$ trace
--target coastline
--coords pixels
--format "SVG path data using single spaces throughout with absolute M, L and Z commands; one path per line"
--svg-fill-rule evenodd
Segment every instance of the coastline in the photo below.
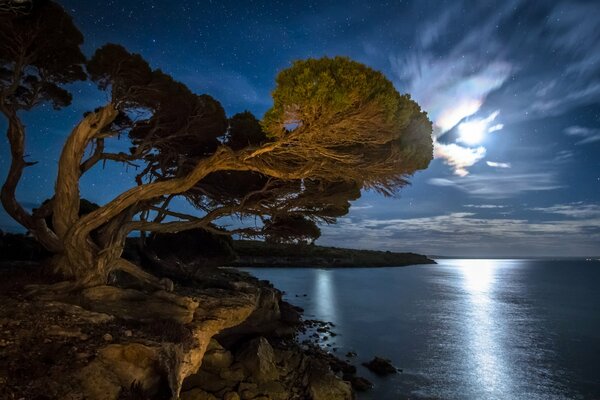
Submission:
M 326 322 L 304 321 L 302 310 L 282 300 L 282 292 L 266 281 L 262 281 L 245 272 L 224 268 L 210 268 L 199 271 L 187 285 L 177 285 L 174 293 L 114 286 L 103 286 L 87 289 L 75 296 L 38 297 L 26 295 L 28 285 L 41 283 L 40 265 L 13 263 L 12 268 L 5 265 L 0 272 L 3 284 L 0 293 L 0 320 L 3 328 L 0 340 L 0 397 L 33 398 L 43 393 L 51 398 L 84 398 L 92 400 L 161 399 L 203 400 L 274 399 L 351 400 L 354 395 L 353 386 L 368 387 L 368 381 L 356 376 L 356 368 L 320 348 L 317 342 L 299 342 L 297 333 L 326 328 Z M 23 367 L 31 372 L 23 374 Z
M 276 244 L 257 241 L 239 241 L 234 241 L 233 247 L 236 257 L 228 266 L 237 267 L 260 268 L 275 267 L 298 268 L 312 267 L 333 268 L 366 268 L 389 267 L 400 267 L 412 265 L 431 264 L 437 264 L 434 260 L 424 255 L 407 252 L 400 253 L 396 252 L 352 249 L 320 246 L 316 245 L 286 244 Z

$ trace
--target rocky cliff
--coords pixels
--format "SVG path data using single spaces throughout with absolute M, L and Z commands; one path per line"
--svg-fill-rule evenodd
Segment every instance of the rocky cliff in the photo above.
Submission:
M 294 399 L 333 400 L 352 399 L 351 385 L 332 371 L 332 359 L 301 346 L 293 339 L 300 322 L 298 310 L 282 301 L 280 292 L 267 283 L 231 270 L 213 269 L 201 272 L 186 284 L 177 285 L 174 293 L 122 286 L 98 286 L 77 293 L 27 296 L 24 286 L 37 279 L 34 270 L 15 268 L 1 272 L 0 289 L 0 399 L 78 399 L 101 400 L 136 399 L 253 399 L 260 400 Z

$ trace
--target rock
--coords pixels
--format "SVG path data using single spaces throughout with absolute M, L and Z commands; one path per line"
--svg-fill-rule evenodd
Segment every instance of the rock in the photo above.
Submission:
M 239 324 L 246 319 L 255 308 L 256 304 L 256 295 L 236 292 L 232 293 L 225 293 L 219 290 L 213 294 L 199 295 L 198 302 L 203 305 L 195 310 L 192 324 L 188 324 L 192 338 L 191 342 L 182 344 L 168 343 L 163 344 L 163 349 L 161 357 L 161 362 L 167 372 L 167 379 L 175 399 L 179 394 L 185 379 L 198 371 L 202 363 L 205 351 L 209 344 L 211 338 L 219 331 Z
M 243 382 L 239 384 L 238 389 L 237 389 L 241 396 L 241 400 L 247 400 L 254 399 L 258 394 L 258 385 L 254 383 Z
M 362 377 L 354 376 L 356 377 L 352 377 L 350 381 L 353 388 L 358 391 L 365 391 L 371 389 L 373 386 L 372 382 Z
M 111 334 L 107 333 L 105 334 L 104 334 L 102 338 L 103 338 L 104 341 L 109 342 L 113 340 L 113 338 Z
M 73 338 L 75 337 L 80 338 L 82 334 L 80 328 L 64 328 L 57 325 L 52 325 L 46 330 L 46 334 L 53 336 L 57 336 Z
M 237 364 L 233 364 L 231 367 L 224 369 L 219 372 L 219 376 L 224 379 L 239 382 L 243 381 L 246 377 L 245 371 L 241 365 Z
M 218 372 L 228 369 L 231 365 L 233 361 L 233 355 L 228 351 L 221 346 L 215 339 L 211 339 L 206 351 L 204 357 L 202 361 L 202 368 L 209 371 Z
M 223 400 L 240 400 L 240 396 L 235 392 L 228 392 L 223 396 Z
M 179 296 L 163 291 L 159 291 L 151 295 L 132 289 L 123 289 L 111 286 L 99 286 L 86 289 L 82 292 L 82 301 L 86 307 L 94 311 L 109 314 L 123 319 L 144 322 L 150 322 L 162 319 L 172 319 L 184 324 L 191 322 L 198 303 L 184 296 Z
M 124 335 L 126 337 L 131 337 L 133 336 L 133 332 L 130 330 L 125 330 Z
M 113 316 L 104 313 L 100 313 L 87 310 L 79 306 L 71 304 L 54 301 L 41 302 L 41 304 L 46 310 L 46 312 L 53 313 L 63 313 L 73 317 L 75 317 L 70 319 L 75 322 L 97 324 L 104 323 L 114 320 Z
M 198 373 L 190 375 L 185 381 L 183 386 L 183 390 L 189 390 L 193 388 L 200 388 L 206 391 L 214 393 L 226 389 L 230 389 L 237 385 L 238 382 L 233 381 L 221 378 L 220 376 L 212 372 L 201 369 Z
M 146 346 L 138 343 L 131 343 L 126 345 L 112 344 L 105 347 L 100 350 L 96 359 L 86 366 L 77 374 L 85 391 L 87 400 L 108 400 L 116 399 L 122 387 L 129 388 L 135 382 L 140 388 L 149 393 L 153 393 L 158 389 L 161 379 L 161 373 L 158 361 L 158 348 Z
M 361 364 L 363 365 L 376 374 L 381 376 L 385 376 L 390 374 L 394 374 L 398 372 L 396 368 L 392 365 L 390 360 L 378 357 L 374 357 L 374 359 L 369 362 L 365 362 Z
M 182 400 L 219 400 L 215 396 L 200 389 L 196 388 L 186 392 L 182 392 L 180 398 Z
M 357 353 L 355 352 L 349 351 L 351 352 L 346 353 L 346 357 L 350 358 L 358 356 L 357 355 Z
M 286 389 L 281 382 L 277 381 L 270 381 L 272 382 L 267 382 L 259 385 L 258 392 L 263 395 L 272 400 L 288 400 L 290 397 L 290 393 Z
M 331 373 L 325 362 L 318 360 L 311 360 L 308 370 L 309 371 L 308 380 L 308 391 L 311 400 L 353 400 L 353 395 L 351 385 L 347 382 L 343 381 Z
M 275 361 L 275 357 L 273 349 L 267 340 L 263 337 L 259 337 L 247 342 L 241 349 L 236 356 L 237 361 L 242 365 L 251 379 L 257 382 L 266 382 L 276 380 L 279 376 L 278 370 Z

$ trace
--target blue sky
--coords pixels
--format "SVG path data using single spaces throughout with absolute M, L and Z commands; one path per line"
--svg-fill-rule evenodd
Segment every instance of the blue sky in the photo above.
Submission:
M 208 93 L 221 101 L 229 115 L 247 109 L 260 116 L 270 107 L 275 74 L 298 58 L 346 55 L 385 73 L 400 92 L 409 92 L 429 114 L 434 124 L 435 158 L 429 169 L 412 177 L 412 185 L 401 191 L 399 198 L 385 199 L 368 191 L 336 225 L 325 226 L 319 244 L 352 247 L 421 252 L 428 254 L 466 256 L 583 256 L 600 254 L 600 27 L 600 3 L 594 1 L 368 1 L 244 1 L 109 1 L 100 8 L 94 2 L 67 0 L 61 2 L 85 35 L 84 51 L 89 55 L 105 42 L 117 42 L 142 55 L 153 65 L 181 80 L 197 93 Z M 84 111 L 104 103 L 107 96 L 88 83 L 73 85 L 74 104 L 60 113 L 42 108 L 24 116 L 29 133 L 29 155 L 40 163 L 27 170 L 18 197 L 30 207 L 49 197 L 55 177 L 55 165 L 63 140 Z M 132 183 L 130 172 L 117 165 L 109 165 L 87 176 L 82 183 L 83 196 L 102 204 Z M 6 141 L 0 149 L 0 172 L 4 175 L 8 165 Z M 11 231 L 18 228 L 5 214 L 0 214 L 0 228 Z M 126 142 L 112 146 L 126 148 Z

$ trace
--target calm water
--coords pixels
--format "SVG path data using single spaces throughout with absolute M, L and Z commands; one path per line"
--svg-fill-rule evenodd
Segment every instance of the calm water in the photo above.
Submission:
M 286 300 L 305 308 L 306 316 L 336 323 L 334 342 L 340 356 L 351 350 L 359 354 L 355 361 L 360 374 L 375 382 L 376 388 L 359 399 L 600 399 L 600 262 L 515 260 L 438 260 L 440 265 L 373 269 L 246 269 L 257 276 L 272 281 L 277 287 L 287 292 Z M 358 364 L 375 355 L 390 358 L 405 373 L 379 379 Z

